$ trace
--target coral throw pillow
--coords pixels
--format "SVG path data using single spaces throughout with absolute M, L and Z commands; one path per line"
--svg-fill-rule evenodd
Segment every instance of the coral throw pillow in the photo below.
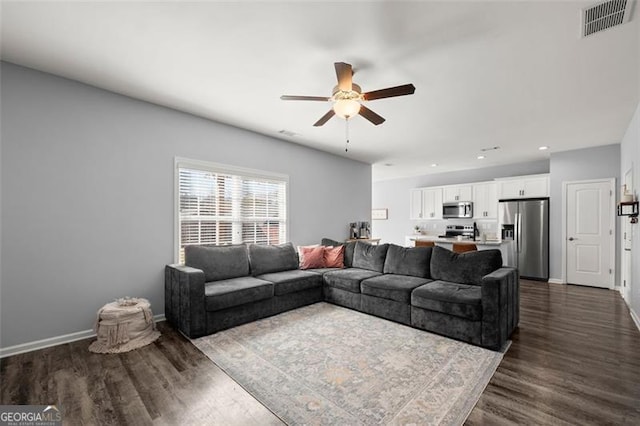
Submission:
M 345 245 L 334 247 L 324 247 L 324 257 L 325 267 L 330 268 L 344 268 L 344 253 Z
M 298 249 L 300 257 L 300 269 L 306 269 L 323 268 L 325 267 L 324 254 L 324 246 L 299 246 Z

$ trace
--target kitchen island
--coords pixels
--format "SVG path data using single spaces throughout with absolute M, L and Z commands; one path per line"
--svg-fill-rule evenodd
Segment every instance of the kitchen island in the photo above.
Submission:
M 432 241 L 437 245 L 452 250 L 453 243 L 462 244 L 475 244 L 479 250 L 499 249 L 502 253 L 503 263 L 504 266 L 509 266 L 516 267 L 516 257 L 514 241 L 512 240 L 495 240 L 475 241 L 468 239 L 458 240 L 455 238 L 448 238 L 424 235 L 413 235 L 405 237 L 405 246 L 410 247 L 415 246 L 415 240 Z

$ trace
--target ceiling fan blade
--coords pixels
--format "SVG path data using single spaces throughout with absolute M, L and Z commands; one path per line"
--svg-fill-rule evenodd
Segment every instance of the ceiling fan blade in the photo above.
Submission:
M 295 100 L 316 101 L 329 101 L 330 99 L 329 97 L 309 96 L 304 96 L 286 95 L 282 95 L 280 100 Z
M 338 82 L 338 86 L 340 90 L 348 92 L 352 90 L 352 81 L 353 71 L 351 65 L 343 62 L 334 63 L 335 68 Z
M 332 108 L 313 125 L 313 126 L 318 127 L 323 125 L 331 118 L 335 115 L 335 113 Z
M 363 105 L 361 105 L 360 109 L 359 114 L 369 121 L 375 125 L 377 125 L 382 124 L 385 120 L 385 119 L 376 113 L 369 109 Z
M 363 99 L 368 101 L 373 100 L 384 98 L 394 97 L 399 96 L 410 95 L 415 92 L 415 87 L 412 83 L 404 85 L 378 90 L 368 92 L 363 94 Z

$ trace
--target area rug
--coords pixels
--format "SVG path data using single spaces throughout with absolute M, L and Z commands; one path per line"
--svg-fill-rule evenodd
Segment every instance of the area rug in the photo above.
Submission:
M 387 425 L 406 424 L 461 425 L 465 421 L 497 367 L 503 354 L 460 342 L 345 308 L 325 303 L 319 303 L 193 340 L 194 344 L 244 388 L 287 424 Z

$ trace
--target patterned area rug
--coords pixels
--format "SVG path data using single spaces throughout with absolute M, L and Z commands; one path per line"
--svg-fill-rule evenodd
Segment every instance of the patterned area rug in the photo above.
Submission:
M 412 424 L 459 425 L 463 423 L 478 399 L 502 358 L 502 354 L 415 329 L 369 315 L 325 303 L 319 303 L 193 340 L 196 346 L 257 399 L 288 424 L 336 424 L 341 425 Z

